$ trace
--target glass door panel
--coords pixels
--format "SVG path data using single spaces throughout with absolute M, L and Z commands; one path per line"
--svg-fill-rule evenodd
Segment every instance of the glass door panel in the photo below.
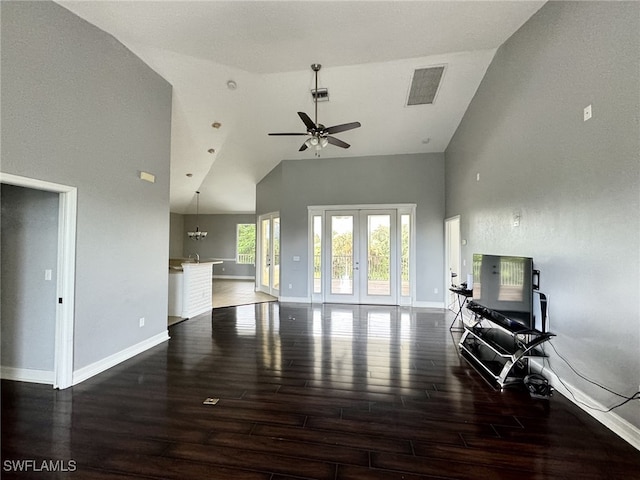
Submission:
M 398 263 L 397 256 L 398 248 L 396 219 L 397 215 L 395 210 L 361 210 L 359 213 L 361 229 L 362 249 L 363 255 L 361 261 L 366 267 L 362 273 L 360 280 L 362 287 L 359 302 L 371 304 L 397 304 L 397 294 L 398 290 L 397 281 L 398 276 L 397 267 Z
M 280 278 L 280 219 L 278 213 L 274 213 L 259 216 L 258 250 L 259 258 L 258 263 L 259 267 L 256 271 L 257 281 L 257 289 L 262 292 L 275 296 L 279 296 Z
M 410 287 L 410 251 L 411 229 L 411 216 L 408 214 L 402 214 L 400 223 L 401 227 L 401 296 L 406 297 L 410 296 L 411 292 Z
M 367 286 L 367 295 L 372 296 L 391 296 L 391 215 L 385 214 L 383 215 L 367 215 L 367 276 L 366 280 Z
M 322 264 L 321 260 L 322 250 L 322 215 L 313 215 L 313 228 L 312 232 L 313 238 L 313 288 L 312 293 L 317 294 L 322 293 Z
M 262 219 L 260 229 L 261 235 L 260 239 L 261 247 L 260 251 L 261 255 L 260 268 L 261 275 L 260 276 L 260 285 L 263 289 L 268 290 L 270 286 L 271 258 L 270 259 L 271 244 L 270 240 L 271 238 L 270 219 Z
M 279 290 L 280 284 L 280 218 L 276 216 L 272 218 L 273 232 L 272 243 L 273 247 L 273 251 L 271 256 L 273 265 L 272 272 L 272 282 L 271 286 L 272 290 Z
M 353 295 L 354 291 L 354 215 L 331 215 L 330 219 L 331 243 L 330 247 L 331 255 L 331 276 L 330 293 L 341 295 Z

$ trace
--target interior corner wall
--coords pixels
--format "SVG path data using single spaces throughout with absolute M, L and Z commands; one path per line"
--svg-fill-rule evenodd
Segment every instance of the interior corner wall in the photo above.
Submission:
M 1 188 L 1 230 L 0 255 L 2 259 L 0 276 L 2 283 L 0 304 L 2 319 L 0 323 L 1 363 L 2 368 L 45 372 L 53 379 L 56 317 L 56 291 L 59 194 L 55 193 L 3 184 Z
M 170 134 L 172 86 L 112 37 L 53 2 L 2 1 L 1 7 L 1 34 L 2 172 L 77 187 L 77 214 L 74 349 L 74 371 L 97 364 L 126 350 L 166 334 L 168 301 L 169 189 Z M 138 171 L 146 171 L 156 175 L 156 183 L 141 182 Z M 145 317 L 145 328 L 138 327 L 140 317 Z
M 460 215 L 466 273 L 470 273 L 473 252 L 532 256 L 541 274 L 541 290 L 549 296 L 550 329 L 557 335 L 551 342 L 577 371 L 627 397 L 638 391 L 640 380 L 640 215 L 640 126 L 640 4 L 635 2 L 549 2 L 500 47 L 446 152 L 446 216 Z M 589 402 L 609 407 L 624 400 L 580 378 L 547 346 L 550 367 L 565 383 L 586 396 Z M 613 413 L 640 429 L 640 409 L 637 400 L 620 407 Z M 583 108 L 592 104 L 593 118 L 583 122 Z M 519 215 L 519 226 L 514 226 L 514 217 Z
M 315 158 L 307 160 L 285 160 L 257 185 L 257 214 L 280 211 L 281 267 L 281 285 L 291 285 L 291 289 L 280 292 L 285 298 L 309 298 L 308 271 L 308 206 L 331 205 L 392 204 L 411 203 L 416 205 L 416 303 L 443 304 L 444 300 L 443 292 L 444 184 L 444 155 L 440 153 L 338 158 Z
M 176 213 L 170 213 L 170 232 L 169 255 L 170 258 L 180 258 L 183 256 L 185 232 L 184 223 L 184 215 Z
M 276 166 L 256 185 L 256 214 L 257 216 L 280 211 L 282 204 L 283 186 L 282 177 L 283 161 Z

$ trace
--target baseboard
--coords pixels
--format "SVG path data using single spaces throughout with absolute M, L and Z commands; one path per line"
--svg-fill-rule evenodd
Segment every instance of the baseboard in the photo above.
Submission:
M 305 303 L 309 304 L 313 302 L 307 297 L 286 297 L 280 296 L 278 300 L 282 303 Z M 432 308 L 441 309 L 445 308 L 444 302 L 414 302 L 412 306 L 422 308 Z M 327 303 L 332 303 L 331 301 Z
M 48 371 L 0 366 L 0 378 L 7 380 L 54 385 L 54 371 Z
M 251 280 L 255 281 L 255 277 L 253 276 L 245 276 L 225 275 L 213 275 L 212 277 L 214 280 L 217 279 L 240 280 Z
M 310 298 L 306 297 L 285 297 L 281 296 L 277 299 L 282 303 L 302 303 L 311 304 Z
M 446 307 L 445 306 L 444 302 L 430 302 L 416 301 L 413 303 L 413 307 L 424 308 L 432 308 L 443 309 Z
M 640 429 L 621 417 L 613 411 L 608 412 L 604 412 L 587 408 L 582 402 L 601 410 L 606 410 L 608 407 L 601 404 L 585 393 L 564 380 L 560 381 L 560 378 L 552 371 L 545 367 L 542 373 L 546 376 L 555 390 L 608 428 L 635 448 L 640 450 Z M 539 362 L 531 360 L 532 367 L 538 371 L 542 371 L 542 366 Z M 569 392 L 568 388 L 573 392 Z
M 125 361 L 170 339 L 166 330 L 158 334 L 130 347 L 84 367 L 73 372 L 72 385 L 76 385 Z
M 180 317 L 186 319 L 193 318 L 204 313 L 209 312 L 213 309 L 213 304 L 211 304 L 191 311 L 185 312 L 186 311 L 181 312 Z

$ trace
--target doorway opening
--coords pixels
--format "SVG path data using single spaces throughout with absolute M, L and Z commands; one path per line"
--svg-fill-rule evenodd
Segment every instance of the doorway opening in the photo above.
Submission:
M 362 205 L 352 206 L 309 207 L 310 264 L 309 269 L 312 302 L 331 303 L 401 305 L 411 305 L 415 290 L 414 271 L 414 250 L 415 240 L 414 227 L 415 205 Z
M 63 389 L 73 385 L 73 343 L 75 292 L 76 217 L 77 207 L 77 188 L 73 187 L 15 175 L 0 172 L 0 183 L 4 184 L 57 193 L 59 197 L 57 238 L 58 242 L 56 267 L 56 294 L 55 317 L 54 359 L 53 379 L 40 380 L 31 376 L 29 371 L 24 369 L 13 369 L 9 376 L 3 368 L 3 378 L 9 378 L 14 380 L 44 383 L 52 383 L 54 388 Z
M 453 285 L 459 285 L 464 281 L 461 277 L 461 250 L 460 227 L 460 215 L 445 219 L 445 284 L 447 288 L 446 304 L 449 309 L 456 311 L 457 307 L 457 301 L 456 294 L 448 289 Z
M 279 213 L 275 212 L 267 214 L 260 215 L 258 219 L 258 229 L 256 251 L 257 249 L 256 284 L 256 290 L 265 293 L 274 297 L 279 297 L 280 287 L 280 218 Z

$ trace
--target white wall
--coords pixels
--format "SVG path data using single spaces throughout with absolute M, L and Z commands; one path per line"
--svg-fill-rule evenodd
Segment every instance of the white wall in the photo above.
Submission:
M 75 299 L 74 370 L 93 365 L 126 349 L 166 333 L 167 321 L 169 222 L 169 167 L 172 87 L 112 37 L 52 2 L 1 2 L 1 32 L 2 172 L 77 187 L 78 200 Z M 156 175 L 156 184 L 141 181 L 137 176 L 140 169 Z M 145 328 L 138 327 L 139 317 L 146 317 Z
M 500 48 L 446 152 L 446 216 L 461 215 L 461 236 L 468 242 L 462 251 L 469 274 L 473 252 L 532 256 L 541 273 L 541 290 L 549 295 L 551 330 L 558 335 L 552 342 L 579 372 L 628 397 L 638 390 L 640 379 L 640 155 L 639 115 L 640 111 L 640 3 L 631 2 L 549 2 Z M 623 400 L 579 378 L 549 347 L 552 368 L 569 384 L 606 408 Z M 640 404 L 636 400 L 614 411 L 626 421 L 640 428 Z M 583 122 L 583 107 L 593 105 L 593 119 Z M 512 226 L 513 213 L 520 213 L 520 227 Z

